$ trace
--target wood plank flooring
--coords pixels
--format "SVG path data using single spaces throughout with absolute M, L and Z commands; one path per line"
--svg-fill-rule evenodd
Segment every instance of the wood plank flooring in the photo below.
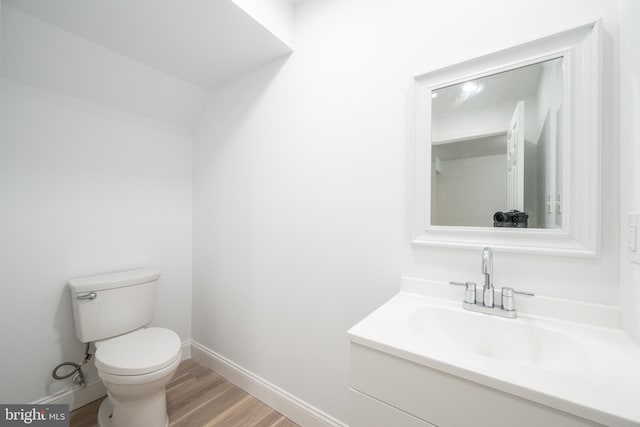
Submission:
M 296 427 L 297 425 L 285 417 L 217 374 L 192 359 L 187 359 L 181 363 L 175 376 L 167 387 L 167 410 L 171 427 Z M 70 427 L 97 427 L 97 416 L 98 410 L 103 398 L 70 412 Z

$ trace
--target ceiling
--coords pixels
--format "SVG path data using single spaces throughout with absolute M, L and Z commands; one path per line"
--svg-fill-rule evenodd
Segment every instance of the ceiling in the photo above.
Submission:
M 204 89 L 211 90 L 234 78 L 270 61 L 291 52 L 291 48 L 233 2 L 229 0 L 54 0 L 3 0 L 3 4 L 135 60 Z
M 500 103 L 511 101 L 515 102 L 537 94 L 539 82 L 542 71 L 543 63 L 537 63 L 531 65 L 488 76 L 442 88 L 434 91 L 435 96 L 432 103 L 434 117 L 443 117 L 453 113 L 491 108 Z M 561 61 L 561 58 L 549 61 Z
M 507 151 L 507 142 L 506 133 L 501 134 L 472 138 L 460 141 L 437 145 L 432 145 L 432 156 L 443 161 L 455 160 L 485 156 L 500 155 L 506 155 Z

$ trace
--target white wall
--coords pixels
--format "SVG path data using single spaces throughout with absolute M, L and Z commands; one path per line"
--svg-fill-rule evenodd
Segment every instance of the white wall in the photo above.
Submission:
M 437 225 L 468 226 L 493 227 L 493 214 L 498 211 L 505 211 L 507 204 L 507 154 L 483 156 L 445 161 L 441 161 L 441 173 L 431 177 L 436 188 L 432 188 L 432 224 Z
M 172 328 L 185 340 L 190 339 L 191 277 L 191 255 L 192 137 L 189 131 L 0 79 L 0 236 L 0 281 L 2 285 L 0 312 L 2 351 L 0 401 L 22 403 L 37 400 L 70 386 L 70 381 L 53 381 L 50 370 L 63 361 L 79 362 L 84 348 L 75 337 L 70 295 L 65 283 L 71 278 L 154 265 L 161 270 L 154 324 Z
M 193 337 L 197 341 L 300 398 L 341 419 L 348 419 L 348 346 L 344 331 L 398 291 L 400 274 L 448 280 L 480 280 L 479 254 L 473 251 L 413 248 L 407 244 L 405 203 L 408 97 L 414 75 L 586 22 L 602 15 L 607 31 L 605 49 L 603 192 L 605 207 L 602 258 L 580 259 L 497 253 L 495 257 L 496 282 L 555 296 L 610 303 L 618 302 L 617 156 L 615 139 L 617 94 L 616 44 L 617 4 L 606 0 L 442 2 L 365 0 L 333 1 L 304 0 L 295 10 L 295 53 L 286 61 L 269 65 L 221 89 L 213 95 L 196 130 L 194 216 L 194 276 Z
M 205 91 L 2 5 L 0 44 L 0 280 L 2 287 L 0 314 L 2 354 L 0 402 L 24 403 L 41 399 L 72 386 L 71 380 L 54 381 L 50 370 L 63 361 L 78 362 L 85 347 L 76 340 L 67 279 L 152 265 L 161 270 L 154 323 L 174 329 L 185 341 L 191 337 L 192 211 L 193 133 L 184 125 L 192 121 Z M 97 378 L 91 363 L 88 378 Z
M 640 114 L 640 52 L 637 45 L 640 40 L 640 29 L 637 24 L 640 20 L 640 2 L 632 0 L 620 0 L 620 83 L 621 87 L 620 100 L 620 190 L 621 201 L 620 220 L 621 249 L 620 266 L 621 296 L 620 301 L 623 308 L 625 329 L 638 341 L 640 341 L 640 265 L 631 263 L 627 256 L 626 238 L 627 232 L 627 213 L 640 211 L 640 122 L 638 118 Z

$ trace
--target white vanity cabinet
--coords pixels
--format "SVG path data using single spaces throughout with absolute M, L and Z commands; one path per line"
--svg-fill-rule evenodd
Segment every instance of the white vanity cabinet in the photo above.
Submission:
M 517 318 L 506 318 L 465 310 L 462 303 L 463 294 L 460 289 L 443 282 L 403 277 L 401 291 L 346 332 L 350 342 L 351 427 L 535 427 L 576 427 L 581 426 L 640 427 L 640 346 L 629 339 L 621 329 L 620 311 L 618 307 L 538 296 L 519 300 Z
M 351 414 L 350 427 L 425 427 L 429 426 L 528 427 L 552 426 L 571 427 L 595 426 L 600 425 L 579 417 L 484 386 L 356 343 L 351 343 Z

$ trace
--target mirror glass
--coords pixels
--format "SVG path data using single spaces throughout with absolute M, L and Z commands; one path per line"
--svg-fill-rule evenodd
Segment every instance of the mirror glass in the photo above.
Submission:
M 563 58 L 557 58 L 435 89 L 431 94 L 431 225 L 451 226 L 540 228 L 551 229 L 562 228 L 563 172 L 561 119 L 563 96 Z

